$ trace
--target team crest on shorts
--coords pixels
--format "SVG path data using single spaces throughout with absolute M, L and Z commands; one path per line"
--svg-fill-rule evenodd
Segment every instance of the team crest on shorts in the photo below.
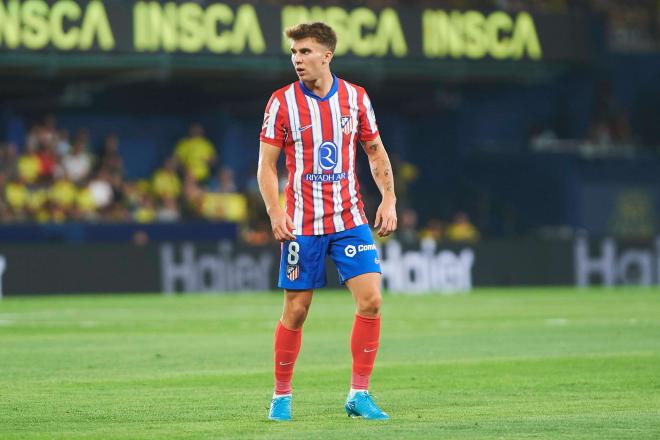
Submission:
M 295 281 L 299 276 L 300 271 L 298 265 L 288 265 L 286 271 L 286 277 L 291 281 Z

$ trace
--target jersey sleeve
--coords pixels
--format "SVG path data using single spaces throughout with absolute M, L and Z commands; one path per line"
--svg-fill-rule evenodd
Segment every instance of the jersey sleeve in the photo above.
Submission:
M 363 142 L 370 141 L 378 137 L 379 133 L 375 115 L 371 102 L 365 90 L 362 90 L 362 92 L 359 96 L 358 108 L 359 108 L 358 116 L 359 120 L 359 140 Z
M 273 94 L 270 99 L 266 107 L 260 137 L 260 141 L 282 148 L 286 139 L 285 113 L 286 109 L 286 104 L 277 94 Z

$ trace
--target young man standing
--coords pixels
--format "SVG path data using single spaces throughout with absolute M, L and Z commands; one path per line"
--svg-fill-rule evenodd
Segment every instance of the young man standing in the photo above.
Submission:
M 382 201 L 377 211 L 374 225 L 380 236 L 390 235 L 397 227 L 393 176 L 390 161 L 381 141 L 371 103 L 364 89 L 338 78 L 329 70 L 337 40 L 335 32 L 327 25 L 318 22 L 298 25 L 286 30 L 285 34 L 291 41 L 291 59 L 299 80 L 274 92 L 267 105 L 260 138 L 258 182 L 269 215 L 274 236 L 281 244 L 282 251 L 278 286 L 284 289 L 284 309 L 275 331 L 274 349 L 275 371 L 275 389 L 269 413 L 270 420 L 291 420 L 291 381 L 294 365 L 301 346 L 302 327 L 312 300 L 313 290 L 326 284 L 325 257 L 330 254 L 337 267 L 341 283 L 346 285 L 354 297 L 357 308 L 351 338 L 351 349 L 353 360 L 351 387 L 345 406 L 348 415 L 368 419 L 389 419 L 388 415 L 377 407 L 367 390 L 379 343 L 381 292 L 381 272 L 378 255 L 364 212 L 356 174 L 356 144 L 359 139 L 368 157 L 373 177 L 382 195 Z M 279 206 L 277 160 L 283 148 L 289 175 L 285 191 L 286 203 L 285 210 Z

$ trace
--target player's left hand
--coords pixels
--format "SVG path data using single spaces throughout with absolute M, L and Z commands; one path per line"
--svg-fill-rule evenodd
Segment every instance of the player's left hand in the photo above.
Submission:
M 378 228 L 378 235 L 381 237 L 386 237 L 396 230 L 397 226 L 397 217 L 395 205 L 395 201 L 384 199 L 378 207 L 375 218 L 374 228 Z

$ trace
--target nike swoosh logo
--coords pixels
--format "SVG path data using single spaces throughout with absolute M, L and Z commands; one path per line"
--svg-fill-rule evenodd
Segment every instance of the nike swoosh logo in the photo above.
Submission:
M 302 132 L 312 127 L 311 123 L 310 125 L 303 126 L 298 128 L 298 131 L 301 132 Z
M 377 350 L 377 348 L 371 349 L 366 349 L 366 347 L 363 351 L 366 353 L 372 352 Z
M 295 363 L 293 362 L 279 362 L 280 367 L 281 366 L 284 366 L 289 365 Z

